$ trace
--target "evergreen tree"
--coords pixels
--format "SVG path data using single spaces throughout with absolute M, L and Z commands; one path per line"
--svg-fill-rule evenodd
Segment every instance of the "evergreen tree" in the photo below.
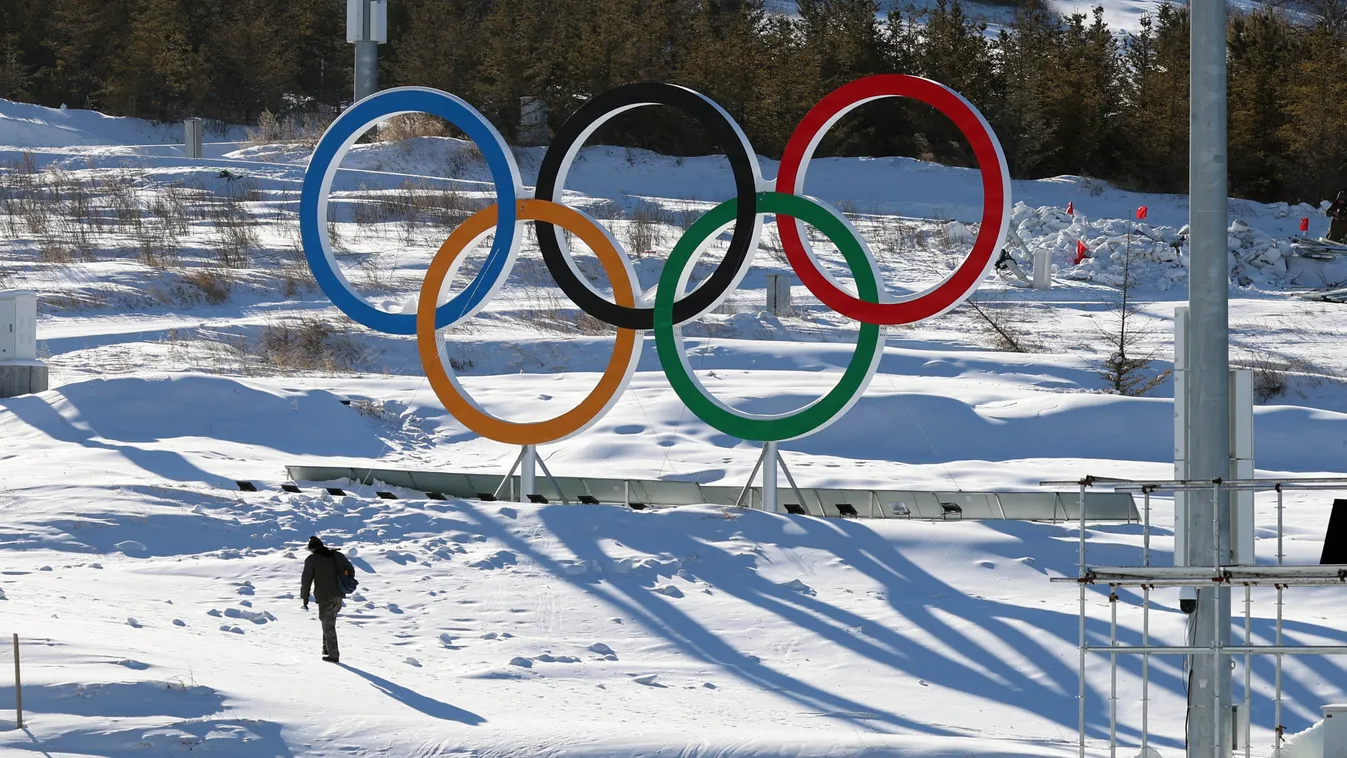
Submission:
M 108 105 L 131 116 L 165 120 L 178 118 L 193 111 L 208 89 L 210 82 L 205 63 L 189 37 L 188 24 L 181 0 L 144 0 L 131 19 L 131 34 L 122 53 L 115 61 L 102 91 Z
M 1229 155 L 1238 157 L 1230 162 L 1230 191 L 1236 195 L 1258 199 L 1275 199 L 1284 196 L 1284 182 L 1287 178 L 1285 131 L 1287 113 L 1286 93 L 1291 69 L 1292 30 L 1286 19 L 1265 11 L 1232 17 L 1229 36 L 1228 88 L 1230 95 L 1228 109 Z

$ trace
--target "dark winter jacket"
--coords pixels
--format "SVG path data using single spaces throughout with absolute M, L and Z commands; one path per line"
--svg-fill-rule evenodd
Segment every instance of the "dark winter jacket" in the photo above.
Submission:
M 321 602 L 327 599 L 344 597 L 338 583 L 338 572 L 353 572 L 353 568 L 348 559 L 340 552 L 324 548 L 310 554 L 305 561 L 302 578 L 301 600 L 307 603 L 311 588 L 316 599 Z

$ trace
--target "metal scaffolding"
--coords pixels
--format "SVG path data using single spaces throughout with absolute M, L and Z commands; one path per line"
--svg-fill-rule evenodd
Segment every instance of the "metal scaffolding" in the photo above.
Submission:
M 1040 482 L 1040 486 L 1078 486 L 1082 503 L 1087 489 L 1097 487 L 1142 495 L 1143 554 L 1140 566 L 1093 566 L 1087 563 L 1085 521 L 1079 523 L 1079 571 L 1077 577 L 1054 577 L 1053 583 L 1076 583 L 1079 587 L 1078 749 L 1080 758 L 1086 758 L 1086 723 L 1087 711 L 1086 664 L 1088 654 L 1108 654 L 1110 661 L 1110 758 L 1117 757 L 1117 668 L 1119 655 L 1142 656 L 1141 755 L 1146 758 L 1149 747 L 1149 662 L 1152 655 L 1215 656 L 1244 655 L 1243 749 L 1245 758 L 1251 758 L 1252 656 L 1269 654 L 1275 658 L 1274 733 L 1273 756 L 1280 758 L 1284 729 L 1282 723 L 1282 685 L 1284 655 L 1347 655 L 1347 645 L 1283 645 L 1284 590 L 1294 586 L 1347 586 L 1347 566 L 1286 565 L 1284 549 L 1284 492 L 1292 490 L 1347 490 L 1347 478 L 1308 478 L 1141 481 L 1088 476 L 1078 481 Z M 1276 491 L 1277 549 L 1275 565 L 1151 566 L 1151 498 L 1154 493 L 1180 493 L 1209 490 L 1215 503 L 1223 493 L 1243 491 Z M 1214 615 L 1211 644 L 1157 645 L 1150 641 L 1150 590 L 1159 587 L 1213 587 L 1244 587 L 1244 645 L 1221 644 L 1220 615 Z M 1142 645 L 1118 645 L 1117 589 L 1125 585 L 1142 589 Z M 1251 645 L 1252 588 L 1262 586 L 1276 589 L 1276 624 L 1274 645 Z M 1109 586 L 1110 644 L 1090 645 L 1087 640 L 1087 587 L 1097 585 Z M 1228 758 L 1221 755 L 1223 739 L 1215 739 L 1211 746 L 1211 758 Z M 1216 688 L 1213 693 L 1213 707 L 1230 694 Z M 1220 519 L 1213 519 L 1213 528 L 1219 538 Z M 1206 758 L 1190 750 L 1190 758 Z

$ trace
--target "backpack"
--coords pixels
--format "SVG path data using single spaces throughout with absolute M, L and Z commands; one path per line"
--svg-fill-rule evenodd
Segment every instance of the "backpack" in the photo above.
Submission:
M 334 551 L 334 561 L 336 565 L 338 587 L 343 595 L 351 595 L 357 591 L 359 583 L 354 574 L 353 566 L 345 556 L 339 551 Z

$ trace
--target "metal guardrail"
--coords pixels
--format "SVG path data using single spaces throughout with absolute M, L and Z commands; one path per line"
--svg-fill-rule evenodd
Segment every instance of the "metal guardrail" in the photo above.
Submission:
M 781 496 L 786 510 L 820 517 L 907 518 L 939 520 L 976 519 L 1045 521 L 1069 521 L 1084 518 L 1088 521 L 1139 521 L 1141 517 L 1131 493 L 1087 492 L 1083 515 L 1080 494 L 1043 491 L 1003 492 L 945 492 L 896 489 L 800 488 L 798 496 L 804 503 L 784 502 L 795 491 L 783 490 Z M 654 506 L 672 506 L 702 504 L 734 505 L 743 487 L 679 481 L 558 476 L 554 478 L 539 477 L 535 482 L 536 494 L 550 501 L 603 503 Z M 469 500 L 497 492 L 518 493 L 519 477 L 506 478 L 498 474 L 467 472 L 431 472 L 390 469 L 295 465 L 285 468 L 292 482 L 326 482 L 349 481 L 368 486 L 377 484 Z M 761 506 L 761 489 L 756 486 L 743 504 L 754 509 Z

